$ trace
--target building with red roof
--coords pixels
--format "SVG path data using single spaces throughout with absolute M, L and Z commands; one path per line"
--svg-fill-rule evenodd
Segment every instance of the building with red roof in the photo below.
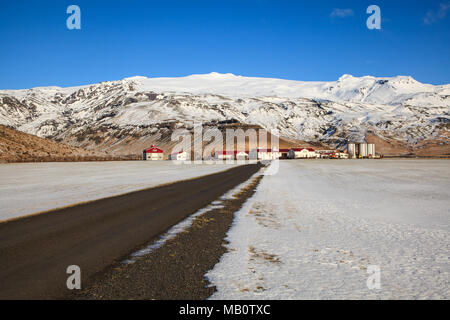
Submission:
M 316 158 L 319 156 L 318 155 L 313 148 L 305 148 L 299 147 L 301 148 L 291 148 L 289 152 L 289 158 L 293 159 L 304 158 Z
M 220 160 L 245 160 L 249 158 L 248 152 L 246 151 L 216 151 L 215 154 L 215 159 Z
M 163 150 L 158 148 L 154 145 L 152 145 L 151 148 L 145 149 L 143 152 L 143 160 L 162 160 L 164 159 L 164 155 Z

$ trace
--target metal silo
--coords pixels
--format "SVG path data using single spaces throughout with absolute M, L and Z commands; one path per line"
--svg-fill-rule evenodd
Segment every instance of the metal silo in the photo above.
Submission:
M 375 157 L 375 145 L 373 144 L 367 144 L 367 153 L 369 157 Z
M 355 143 L 348 143 L 347 148 L 348 153 L 350 158 L 356 158 L 356 147 Z
M 359 155 L 363 158 L 368 156 L 368 145 L 365 143 L 360 143 L 359 146 Z

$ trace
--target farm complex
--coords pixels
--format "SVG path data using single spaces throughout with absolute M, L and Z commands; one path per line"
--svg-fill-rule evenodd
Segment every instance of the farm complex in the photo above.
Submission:
M 310 147 L 297 147 L 280 149 L 276 148 L 256 148 L 249 151 L 245 150 L 230 150 L 216 151 L 214 154 L 214 160 L 265 160 L 288 159 L 334 159 L 377 158 L 382 156 L 375 154 L 375 145 L 366 143 L 348 143 L 347 150 L 339 150 L 329 149 L 317 150 Z M 152 145 L 153 147 L 143 150 L 143 160 L 164 160 L 164 151 L 156 146 Z M 190 160 L 190 153 L 181 150 L 180 152 L 172 153 L 166 158 L 169 160 L 179 160 L 183 161 Z

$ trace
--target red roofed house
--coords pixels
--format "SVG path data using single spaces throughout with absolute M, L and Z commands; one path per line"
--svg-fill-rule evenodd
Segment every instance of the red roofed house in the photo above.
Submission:
M 145 149 L 143 152 L 143 160 L 163 160 L 164 155 L 162 150 L 152 145 L 151 148 Z
M 216 151 L 215 154 L 215 159 L 220 160 L 247 160 L 249 156 L 247 151 Z
M 248 151 L 235 151 L 235 156 L 236 160 L 248 160 L 249 158 L 249 156 Z
M 234 151 L 216 151 L 215 154 L 215 159 L 220 160 L 234 160 Z
M 289 158 L 293 159 L 304 158 L 317 158 L 317 155 L 313 148 L 291 148 L 289 152 Z

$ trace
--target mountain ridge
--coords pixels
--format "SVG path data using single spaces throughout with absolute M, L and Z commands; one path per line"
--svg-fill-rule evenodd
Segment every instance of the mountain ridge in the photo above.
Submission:
M 415 154 L 431 142 L 438 153 L 449 154 L 450 85 L 439 85 L 423 84 L 408 76 L 386 77 L 355 77 L 347 74 L 334 81 L 301 81 L 267 78 L 244 77 L 231 74 L 210 73 L 174 78 L 150 78 L 138 76 L 83 86 L 62 88 L 53 86 L 18 90 L 0 90 L 0 123 L 28 133 L 60 141 L 79 147 L 113 151 L 110 146 L 128 144 L 135 153 L 140 140 L 152 136 L 151 142 L 158 142 L 157 135 L 167 137 L 175 128 L 190 128 L 195 122 L 213 126 L 215 122 L 233 119 L 244 125 L 256 125 L 267 130 L 278 130 L 279 136 L 309 142 L 318 142 L 337 148 L 345 148 L 347 141 L 364 141 L 369 134 L 390 143 L 401 146 L 404 153 Z

